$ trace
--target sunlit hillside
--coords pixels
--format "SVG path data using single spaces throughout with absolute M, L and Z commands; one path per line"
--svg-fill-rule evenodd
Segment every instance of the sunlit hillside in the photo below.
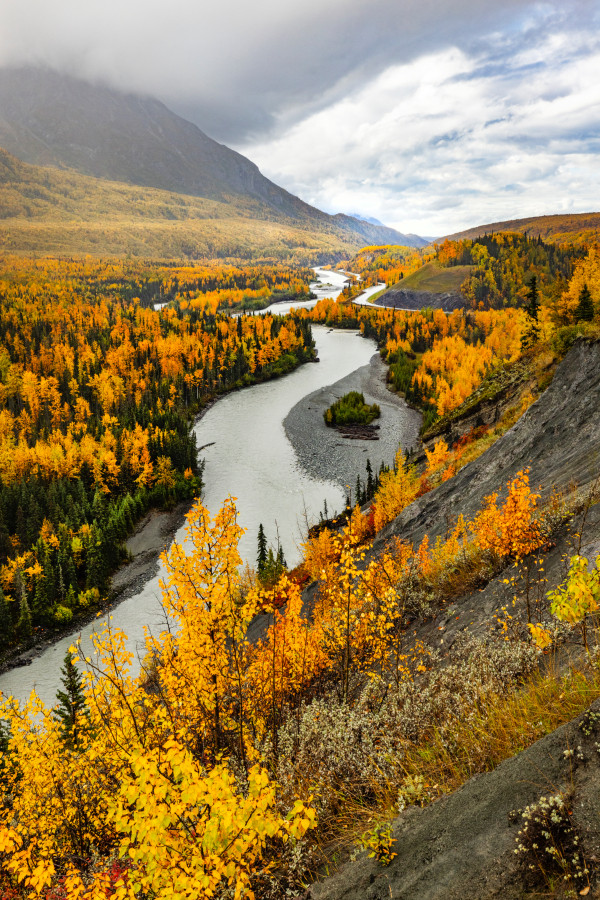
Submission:
M 80 254 L 174 258 L 251 257 L 298 258 L 301 262 L 326 255 L 335 256 L 361 246 L 363 239 L 331 226 L 319 229 L 312 223 L 275 218 L 274 212 L 257 200 L 236 197 L 226 202 L 109 181 L 55 168 L 28 165 L 0 149 L 0 244 L 4 250 L 24 254 Z
M 407 289 L 427 291 L 435 293 L 458 291 L 461 285 L 474 268 L 470 265 L 459 265 L 448 268 L 444 268 L 434 261 L 424 265 L 409 275 L 402 279 L 401 287 Z
M 530 237 L 536 237 L 541 236 L 543 240 L 561 244 L 589 244 L 600 239 L 600 212 L 595 212 L 576 214 L 564 214 L 541 216 L 497 222 L 478 226 L 447 236 L 451 240 L 455 240 L 467 238 L 472 239 L 485 234 L 509 231 L 523 233 Z

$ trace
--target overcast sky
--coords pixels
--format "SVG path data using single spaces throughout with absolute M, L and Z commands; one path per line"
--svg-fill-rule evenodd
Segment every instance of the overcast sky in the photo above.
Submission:
M 500 0 L 300 0 L 245 0 L 0 0 L 0 64 L 39 63 L 128 90 L 154 94 L 213 136 L 253 159 L 267 176 L 321 209 L 371 215 L 402 230 L 434 236 L 485 222 L 544 213 L 600 210 L 600 0 Z

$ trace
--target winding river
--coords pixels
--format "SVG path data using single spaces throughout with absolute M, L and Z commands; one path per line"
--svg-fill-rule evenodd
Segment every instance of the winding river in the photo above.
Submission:
M 253 564 L 256 554 L 258 525 L 262 522 L 269 542 L 275 545 L 278 535 L 289 566 L 293 566 L 300 558 L 299 545 L 306 530 L 306 520 L 315 521 L 326 500 L 329 511 L 342 509 L 344 497 L 339 485 L 310 477 L 299 465 L 293 449 L 284 432 L 283 420 L 294 405 L 309 393 L 335 382 L 368 363 L 376 348 L 374 343 L 354 333 L 318 326 L 313 329 L 320 362 L 303 366 L 286 377 L 232 393 L 219 400 L 196 424 L 197 443 L 206 462 L 203 501 L 213 515 L 229 495 L 235 497 L 240 523 L 246 530 L 240 545 L 241 558 Z M 0 691 L 21 700 L 26 699 L 34 686 L 44 703 L 53 704 L 60 678 L 59 670 L 66 651 L 76 637 L 76 633 L 50 646 L 28 666 L 11 670 L 0 677 Z M 160 601 L 159 579 L 165 575 L 161 568 L 159 574 L 149 580 L 138 594 L 120 603 L 112 612 L 112 624 L 127 633 L 133 653 L 142 648 L 145 626 L 159 630 L 164 622 Z M 317 269 L 317 281 L 312 287 L 318 299 L 339 294 L 347 279 L 343 274 Z M 81 630 L 82 648 L 87 653 L 91 648 L 90 635 L 107 619 L 105 614 Z M 275 304 L 270 310 L 284 315 L 293 306 L 313 306 L 317 299 L 301 304 Z M 174 539 L 181 543 L 185 536 L 182 527 Z

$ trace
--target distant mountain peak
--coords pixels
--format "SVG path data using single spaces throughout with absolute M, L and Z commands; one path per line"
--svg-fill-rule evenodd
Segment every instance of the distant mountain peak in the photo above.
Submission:
M 359 213 L 353 212 L 348 214 L 354 218 L 370 223 L 377 226 L 386 227 L 381 221 L 374 217 L 365 216 Z

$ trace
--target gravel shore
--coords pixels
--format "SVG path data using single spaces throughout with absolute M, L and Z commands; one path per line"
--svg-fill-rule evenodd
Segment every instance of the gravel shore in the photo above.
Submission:
M 378 470 L 382 460 L 388 465 L 392 464 L 399 446 L 406 450 L 416 446 L 422 418 L 421 414 L 407 406 L 404 400 L 389 391 L 385 385 L 386 368 L 377 352 L 371 359 L 369 365 L 362 367 L 334 384 L 310 394 L 293 407 L 284 421 L 284 428 L 303 468 L 314 477 L 338 482 L 345 491 L 349 484 L 353 490 L 358 474 L 364 482 L 366 462 L 369 458 L 374 471 Z M 381 417 L 374 423 L 380 425 L 378 441 L 371 441 L 343 438 L 336 429 L 325 426 L 323 413 L 335 400 L 352 390 L 363 392 L 367 404 L 378 403 L 381 409 Z

